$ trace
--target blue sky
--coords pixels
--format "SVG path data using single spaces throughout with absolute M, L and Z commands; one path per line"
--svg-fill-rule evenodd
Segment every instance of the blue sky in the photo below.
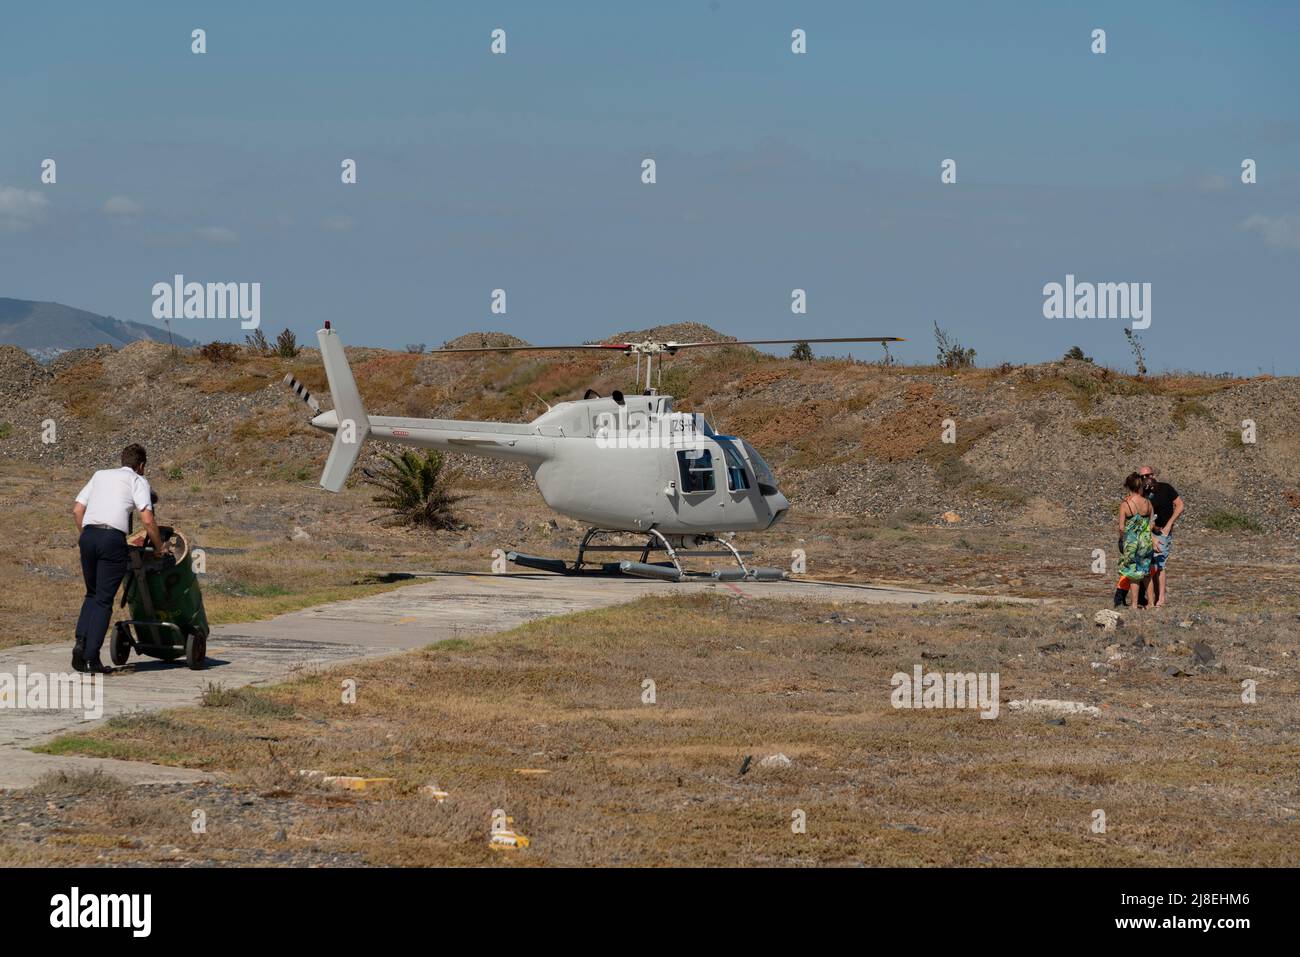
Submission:
M 894 334 L 910 338 L 895 353 L 906 361 L 931 361 L 935 319 L 987 363 L 1053 359 L 1074 343 L 1108 364 L 1131 364 L 1120 320 L 1045 320 L 1042 286 L 1065 279 L 1152 282 L 1152 326 L 1142 334 L 1152 369 L 1300 373 L 1295 285 L 1300 267 L 1300 5 L 1276 3 L 776 3 L 669 0 L 655 3 L 75 4 L 8 8 L 0 43 L 0 296 L 48 300 L 149 322 L 153 284 L 181 273 L 191 280 L 261 282 L 263 326 L 270 335 L 287 326 L 304 338 L 329 318 L 352 344 L 436 343 L 473 329 L 503 329 L 535 342 L 576 341 L 672 321 L 700 321 L 739 337 Z M 185 320 L 176 331 L 201 340 L 242 338 L 236 321 Z M 790 289 L 807 289 L 808 316 L 790 314 Z M 358 160 L 358 184 L 340 183 L 342 158 Z M 491 289 L 507 290 L 507 315 L 489 313 Z M 57 160 L 58 184 L 40 184 L 40 161 Z M 489 33 L 506 29 L 508 53 L 490 55 Z M 807 30 L 808 54 L 790 53 L 790 31 Z M 190 31 L 206 29 L 208 53 L 190 53 Z M 1259 183 L 1240 183 L 1240 162 L 1256 160 Z M 957 184 L 940 183 L 940 162 L 957 160 Z M 640 183 L 643 158 L 656 159 L 658 183 Z M 1091 30 L 1107 30 L 1107 53 L 1090 53 Z

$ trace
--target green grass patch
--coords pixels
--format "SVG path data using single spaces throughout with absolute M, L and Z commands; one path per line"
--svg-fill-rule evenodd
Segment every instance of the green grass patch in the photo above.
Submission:
M 1095 438 L 1115 438 L 1122 434 L 1122 426 L 1115 418 L 1107 416 L 1082 420 L 1075 423 L 1075 429 L 1085 436 Z
M 469 650 L 474 647 L 473 643 L 464 639 L 448 639 L 429 645 L 429 651 L 452 652 Z
M 229 708 L 247 715 L 257 717 L 291 717 L 295 713 L 292 706 L 276 700 L 263 691 L 249 687 L 226 689 L 219 683 L 209 683 L 202 693 L 200 706 L 212 708 Z
M 974 479 L 977 473 L 957 455 L 954 454 L 937 460 L 933 466 L 936 479 L 940 485 L 946 488 L 953 488 Z
M 1224 510 L 1220 510 L 1207 515 L 1205 522 L 1206 527 L 1216 531 L 1227 532 L 1239 531 L 1253 533 L 1259 533 L 1263 531 L 1262 525 L 1252 517 L 1239 513 Z
M 79 734 L 69 734 L 60 736 L 50 741 L 29 749 L 34 752 L 55 755 L 66 755 L 75 754 L 85 756 L 130 760 L 136 756 L 128 746 L 113 741 Z
M 888 527 L 896 530 L 919 524 L 928 523 L 931 518 L 930 513 L 920 509 L 909 508 L 894 512 L 887 520 Z
M 982 481 L 971 486 L 971 492 L 976 496 L 983 499 L 1015 505 L 1024 505 L 1028 500 L 1028 495 L 1020 488 L 1008 483 Z
M 245 598 L 277 598 L 292 594 L 292 590 L 285 586 L 276 583 L 254 584 L 234 579 L 214 581 L 208 586 L 216 593 Z
M 1197 400 L 1184 400 L 1177 403 L 1172 413 L 1171 418 L 1179 430 L 1185 429 L 1188 423 L 1189 418 L 1194 417 L 1208 419 L 1212 417 L 1212 413 L 1207 406 Z

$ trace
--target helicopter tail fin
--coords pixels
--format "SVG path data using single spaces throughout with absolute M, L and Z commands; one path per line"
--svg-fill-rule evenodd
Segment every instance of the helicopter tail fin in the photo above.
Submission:
M 320 482 L 321 487 L 333 492 L 340 491 L 359 456 L 363 444 L 370 430 L 369 420 L 363 405 L 340 339 L 327 325 L 317 333 L 334 408 L 333 415 L 336 421 L 333 443 Z

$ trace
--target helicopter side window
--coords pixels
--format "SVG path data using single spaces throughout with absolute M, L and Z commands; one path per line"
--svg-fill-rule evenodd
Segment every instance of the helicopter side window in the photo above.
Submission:
M 744 491 L 750 488 L 749 478 L 743 462 L 736 450 L 727 442 L 722 442 L 721 446 L 723 450 L 726 463 L 727 478 L 729 491 L 734 492 Z
M 698 492 L 712 492 L 715 487 L 713 466 L 711 452 L 707 449 L 690 449 L 677 452 L 682 490 L 687 493 Z

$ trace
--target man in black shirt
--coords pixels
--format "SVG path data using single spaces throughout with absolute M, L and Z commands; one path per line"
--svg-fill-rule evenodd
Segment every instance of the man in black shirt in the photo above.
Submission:
M 1149 466 L 1143 466 L 1138 470 L 1144 481 L 1144 494 L 1151 501 L 1154 510 L 1153 531 L 1158 547 L 1154 555 L 1150 579 L 1155 607 L 1164 607 L 1167 597 L 1167 576 L 1166 565 L 1172 546 L 1172 533 L 1174 525 L 1185 509 L 1184 502 L 1173 485 L 1157 480 L 1157 471 Z

